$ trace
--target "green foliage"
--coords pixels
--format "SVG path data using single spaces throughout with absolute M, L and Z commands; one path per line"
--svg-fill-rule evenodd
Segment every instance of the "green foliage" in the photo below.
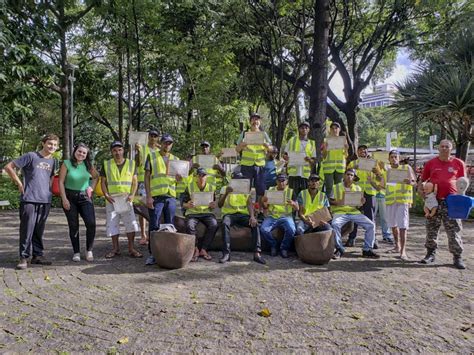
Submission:
M 9 201 L 10 205 L 2 208 L 9 209 L 19 209 L 19 202 L 20 194 L 16 185 L 12 182 L 8 176 L 0 176 L 0 200 L 4 201 L 5 200 Z

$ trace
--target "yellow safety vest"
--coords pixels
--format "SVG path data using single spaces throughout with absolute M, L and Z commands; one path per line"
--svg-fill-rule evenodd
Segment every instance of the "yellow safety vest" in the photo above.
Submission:
M 355 207 L 349 206 L 334 206 L 334 205 L 330 207 L 334 215 L 335 214 L 349 214 L 353 215 L 360 214 L 362 213 Z M 333 189 L 334 193 L 334 198 L 335 200 L 339 200 L 343 199 L 344 194 L 345 190 L 344 183 L 342 182 L 337 184 L 335 184 Z M 353 183 L 350 190 L 352 192 L 358 191 L 362 191 L 361 187 Z
M 348 168 L 352 168 L 356 169 L 357 173 L 357 175 L 360 179 L 356 184 L 361 187 L 363 191 L 369 195 L 374 196 L 377 192 L 377 191 L 369 182 L 367 177 L 368 177 L 369 173 L 374 181 L 376 177 L 374 173 L 358 169 L 359 159 L 356 160 L 351 162 L 348 166 Z
M 320 190 L 315 196 L 313 200 L 308 189 L 300 192 L 303 205 L 304 209 L 305 207 L 305 212 L 304 216 L 310 215 L 312 213 L 324 207 L 325 207 L 326 198 L 326 194 Z
M 203 190 L 200 190 L 198 186 L 196 181 L 192 180 L 191 183 L 188 184 L 187 189 L 189 193 L 191 200 L 192 198 L 192 194 L 196 192 L 213 192 L 215 191 L 214 186 L 206 182 L 206 185 L 205 185 Z M 212 210 L 207 206 L 197 206 L 186 210 L 185 215 L 208 213 L 212 212 Z
M 279 205 L 270 204 L 269 207 L 269 215 L 275 218 L 279 218 L 283 216 L 287 217 L 292 215 L 292 207 L 286 203 L 287 200 L 291 200 L 293 195 L 293 191 L 290 187 L 286 187 L 284 191 L 285 195 L 285 204 L 283 205 L 277 204 Z M 270 187 L 269 191 L 278 191 L 276 187 Z
M 344 173 L 346 164 L 345 149 L 340 149 L 338 150 L 333 150 L 327 151 L 327 156 L 322 162 L 322 166 L 324 174 L 328 175 L 334 173 L 335 171 L 339 173 Z M 324 142 L 326 143 L 327 141 L 325 138 Z
M 125 158 L 125 162 L 121 171 L 120 172 L 113 158 L 104 163 L 105 174 L 107 179 L 107 185 L 109 193 L 113 194 L 124 193 L 130 193 L 133 178 L 135 170 L 135 162 Z
M 233 194 L 231 193 L 227 195 L 221 210 L 223 216 L 229 214 L 233 214 L 238 213 L 242 214 L 249 215 L 247 204 L 248 199 L 250 195 L 248 194 Z
M 265 166 L 265 149 L 264 145 L 247 145 L 245 149 L 242 152 L 240 164 L 246 166 Z
M 207 179 L 206 183 L 214 185 L 214 189 L 218 190 L 217 189 L 217 178 L 220 177 L 220 174 L 218 170 L 211 168 L 209 169 L 205 169 L 208 176 Z M 195 156 L 192 158 L 192 162 L 196 164 L 198 163 L 197 156 Z M 215 158 L 215 163 L 213 164 L 217 164 L 220 162 L 216 159 L 218 158 Z M 195 171 L 194 174 L 195 176 Z
M 176 181 L 174 177 L 166 176 L 167 168 L 164 160 L 159 151 L 150 152 L 150 162 L 152 170 L 150 178 L 150 191 L 152 197 L 161 196 L 167 196 L 176 197 Z M 169 160 L 180 160 L 175 156 L 171 154 L 169 156 Z
M 298 136 L 297 136 L 290 139 L 288 143 L 289 145 L 289 151 L 294 152 L 301 152 L 301 141 Z M 307 143 L 305 147 L 305 152 L 307 157 L 313 157 L 315 154 L 315 144 L 314 140 L 308 139 Z M 303 177 L 308 179 L 311 172 L 311 164 L 307 163 L 303 168 Z M 288 166 L 288 175 L 292 176 L 296 176 L 298 168 L 295 166 Z
M 396 183 L 398 184 L 386 184 L 386 193 L 385 195 L 386 205 L 391 205 L 395 203 L 406 204 L 413 204 L 413 187 L 408 184 Z M 405 165 L 401 165 L 395 170 L 403 170 L 407 171 L 409 166 Z
M 180 196 L 180 194 L 184 193 L 187 187 L 193 180 L 193 176 L 191 175 L 187 176 L 189 177 L 182 177 L 181 181 L 177 182 L 176 183 L 176 196 Z
M 144 145 L 146 146 L 142 146 L 142 148 L 140 152 L 140 164 L 137 168 L 138 180 L 140 182 L 144 182 L 145 166 L 146 160 L 149 155 L 151 151 L 148 145 Z M 155 150 L 160 150 L 157 148 L 155 148 Z

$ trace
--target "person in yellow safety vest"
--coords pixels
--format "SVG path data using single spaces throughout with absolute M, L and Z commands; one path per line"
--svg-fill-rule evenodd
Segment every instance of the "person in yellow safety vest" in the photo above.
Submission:
M 400 259 L 405 261 L 409 259 L 406 253 L 406 247 L 407 233 L 409 225 L 409 209 L 413 201 L 413 188 L 416 184 L 415 174 L 409 165 L 400 165 L 400 156 L 398 151 L 393 150 L 389 152 L 390 169 L 402 170 L 407 172 L 407 179 L 402 183 L 387 183 L 387 178 L 385 173 L 382 181 L 382 185 L 386 191 L 385 197 L 386 201 L 387 222 L 392 231 L 395 243 L 393 252 L 400 253 Z
M 253 260 L 258 263 L 263 264 L 267 263 L 261 255 L 261 241 L 258 226 L 258 222 L 255 215 L 250 193 L 233 193 L 233 190 L 231 186 L 222 187 L 218 203 L 219 208 L 221 208 L 222 218 L 223 256 L 219 259 L 219 263 L 225 263 L 230 261 L 230 255 L 231 251 L 230 242 L 230 228 L 234 226 L 242 228 L 246 227 L 251 229 L 252 243 L 254 250 L 254 255 Z M 235 179 L 244 179 L 243 175 L 240 173 L 233 173 L 232 178 Z
M 309 139 L 308 135 L 310 131 L 310 123 L 305 121 L 300 123 L 298 127 L 298 135 L 290 139 L 284 149 L 284 153 L 283 158 L 288 161 L 287 171 L 289 178 L 289 187 L 293 189 L 296 195 L 298 195 L 300 191 L 308 188 L 308 178 L 313 171 L 316 163 L 316 149 L 315 140 Z M 293 165 L 291 161 L 289 161 L 289 152 L 305 153 L 305 165 Z
M 186 191 L 183 197 L 183 208 L 187 211 L 185 212 L 187 233 L 196 236 L 195 243 L 195 251 L 191 261 L 196 262 L 201 257 L 205 260 L 211 261 L 212 259 L 211 255 L 207 252 L 215 236 L 218 226 L 216 218 L 213 211 L 217 204 L 215 200 L 215 186 L 208 182 L 209 175 L 204 168 L 196 168 L 196 174 L 197 178 L 192 180 L 192 182 L 188 184 Z M 206 205 L 199 204 L 193 199 L 195 193 L 199 193 L 202 192 L 209 192 L 214 195 L 213 200 Z M 197 238 L 196 229 L 199 222 L 203 223 L 206 228 L 206 232 L 202 238 Z
M 170 160 L 180 160 L 171 153 L 174 141 L 171 135 L 167 134 L 163 134 L 160 140 L 161 148 L 159 152 L 151 152 L 145 164 L 145 185 L 147 206 L 149 210 L 149 233 L 159 229 L 161 218 L 163 214 L 165 224 L 173 224 L 176 210 L 176 182 L 180 182 L 182 178 L 179 174 L 175 177 L 167 175 L 167 166 Z M 148 246 L 150 255 L 146 258 L 146 265 L 152 265 L 157 262 L 151 253 L 150 242 Z
M 252 184 L 255 188 L 257 197 L 260 197 L 264 195 L 265 187 L 265 183 L 264 168 L 266 151 L 270 149 L 272 143 L 268 136 L 264 131 L 264 143 L 259 145 L 251 145 L 246 143 L 244 139 L 245 137 L 245 132 L 242 132 L 237 141 L 236 151 L 241 154 L 241 158 L 240 162 L 241 168 L 241 172 L 246 179 L 250 179 Z M 261 120 L 261 116 L 257 113 L 252 113 L 250 116 L 250 127 L 249 132 L 260 132 Z
M 223 167 L 217 158 L 218 157 L 214 157 L 214 163 L 212 167 L 204 167 L 206 171 L 207 175 L 207 183 L 214 185 L 215 191 L 221 188 L 223 183 L 223 179 L 226 177 L 226 173 Z M 192 171 L 201 167 L 198 161 L 198 155 L 212 155 L 210 150 L 211 146 L 208 141 L 204 141 L 200 143 L 201 153 L 197 155 L 192 158 Z
M 327 139 L 325 139 L 322 148 L 322 152 L 323 158 L 321 168 L 323 172 L 324 178 L 325 192 L 328 197 L 332 196 L 332 192 L 333 186 L 341 182 L 346 168 L 346 157 L 348 149 L 348 145 L 346 141 L 345 149 L 329 150 L 328 149 Z M 332 122 L 330 126 L 328 137 L 336 137 L 341 135 L 341 125 L 337 122 Z
M 106 230 L 107 236 L 112 238 L 112 245 L 113 249 L 104 256 L 107 258 L 112 258 L 120 254 L 119 236 L 120 232 L 120 220 L 124 224 L 128 240 L 128 250 L 131 257 L 138 258 L 144 256 L 134 248 L 134 242 L 135 234 L 138 230 L 138 226 L 132 205 L 137 189 L 137 174 L 135 161 L 124 158 L 124 151 L 123 144 L 119 141 L 114 141 L 110 147 L 113 158 L 104 162 L 101 172 L 101 186 L 106 202 Z M 121 209 L 119 213 L 116 209 L 119 203 L 117 194 L 126 196 L 125 204 L 128 204 L 129 209 Z M 117 205 L 115 200 L 117 198 Z
M 262 201 L 265 217 L 260 227 L 260 231 L 263 238 L 267 241 L 271 248 L 271 256 L 277 256 L 277 242 L 272 233 L 273 229 L 281 228 L 284 233 L 283 239 L 279 248 L 281 257 L 288 258 L 288 252 L 293 242 L 296 229 L 293 217 L 293 211 L 298 211 L 298 203 L 296 202 L 296 198 L 292 189 L 288 187 L 288 176 L 285 174 L 279 174 L 277 177 L 277 186 L 269 188 L 269 191 L 283 191 L 284 193 L 282 204 L 277 204 L 269 203 L 269 200 L 267 196 L 262 197 Z
M 377 190 L 373 184 L 376 179 L 380 180 L 382 176 L 382 172 L 378 165 L 375 166 L 372 171 L 359 170 L 359 163 L 360 159 L 370 158 L 367 145 L 360 145 L 357 150 L 358 159 L 349 163 L 348 167 L 356 170 L 359 179 L 356 183 L 361 188 L 364 193 L 365 202 L 362 208 L 364 215 L 368 217 L 371 221 L 375 223 L 375 197 Z M 347 247 L 353 247 L 355 239 L 357 235 L 358 226 L 355 223 L 353 231 L 349 234 L 348 239 L 345 245 Z M 376 238 L 374 244 L 374 249 L 379 249 Z M 368 180 L 372 180 L 372 183 Z
M 345 196 L 346 192 L 353 192 L 362 191 L 361 187 L 355 184 L 353 180 L 357 177 L 355 169 L 347 169 L 343 178 L 343 182 L 335 185 L 333 189 L 333 195 L 330 199 L 331 209 L 333 214 L 332 227 L 335 234 L 336 246 L 336 250 L 334 254 L 333 259 L 339 258 L 343 255 L 344 251 L 341 238 L 341 230 L 344 225 L 349 222 L 353 222 L 359 224 L 365 231 L 365 236 L 362 255 L 363 257 L 374 258 L 379 258 L 380 256 L 373 251 L 373 247 L 375 239 L 375 223 L 362 214 L 356 206 L 345 204 Z M 364 204 L 366 198 L 362 197 L 360 202 L 360 206 Z
M 157 151 L 161 148 L 158 142 L 159 138 L 158 130 L 154 128 L 150 128 L 148 131 L 148 141 L 147 145 L 143 146 L 137 143 L 135 147 L 136 153 L 135 158 L 135 162 L 137 167 L 138 179 L 138 195 L 146 198 L 145 186 L 144 185 L 145 167 L 145 163 L 151 151 L 152 152 Z M 147 229 L 146 222 L 145 218 L 140 215 L 138 217 L 141 234 L 141 238 L 139 241 L 139 245 L 147 245 L 149 238 L 147 234 Z
M 330 224 L 322 221 L 317 225 L 307 217 L 311 214 L 325 207 L 330 208 L 329 201 L 326 194 L 320 189 L 321 179 L 318 174 L 312 174 L 309 176 L 308 189 L 300 191 L 297 200 L 299 207 L 298 214 L 299 218 L 296 223 L 296 236 L 306 233 L 310 233 L 331 230 L 332 228 Z

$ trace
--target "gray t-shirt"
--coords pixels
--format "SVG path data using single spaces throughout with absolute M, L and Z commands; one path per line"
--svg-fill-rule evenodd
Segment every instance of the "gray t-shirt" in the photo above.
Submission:
M 20 199 L 22 202 L 41 203 L 51 203 L 52 193 L 51 194 L 50 182 L 51 178 L 54 174 L 54 166 L 55 162 L 53 158 L 47 159 L 42 156 L 39 152 L 30 152 L 25 154 L 13 161 L 14 165 L 22 170 L 24 190 L 24 194 L 21 195 Z

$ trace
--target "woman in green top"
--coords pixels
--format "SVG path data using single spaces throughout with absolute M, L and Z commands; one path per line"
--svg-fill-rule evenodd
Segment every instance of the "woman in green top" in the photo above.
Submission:
M 73 148 L 72 159 L 63 161 L 59 174 L 59 185 L 63 209 L 67 218 L 69 229 L 69 233 L 74 252 L 72 260 L 77 262 L 80 261 L 79 220 L 79 215 L 81 216 L 86 227 L 86 261 L 93 261 L 93 256 L 92 249 L 95 237 L 96 229 L 96 224 L 95 213 L 92 198 L 92 192 L 97 181 L 98 175 L 96 169 L 92 166 L 89 149 L 84 143 L 80 143 Z M 89 181 L 92 176 L 94 186 L 90 186 Z

